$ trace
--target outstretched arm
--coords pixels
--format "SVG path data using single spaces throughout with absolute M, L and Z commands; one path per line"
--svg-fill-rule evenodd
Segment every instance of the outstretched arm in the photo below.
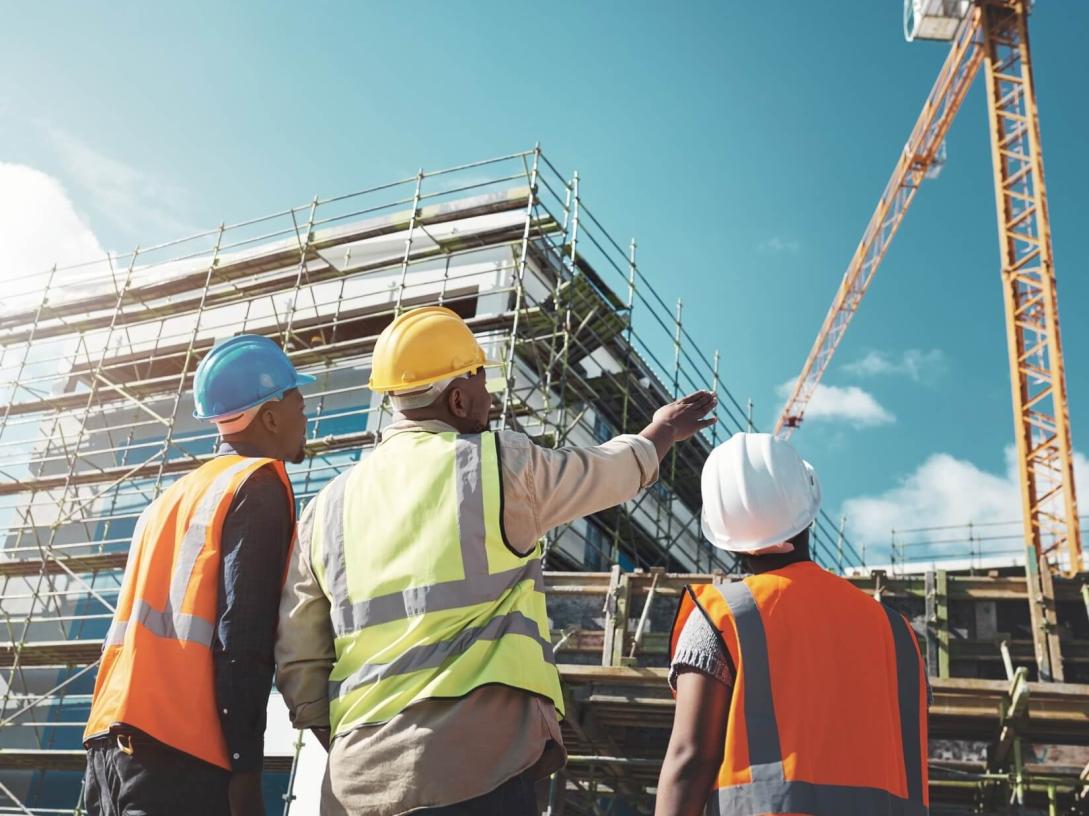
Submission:
M 715 398 L 707 392 L 698 392 L 659 409 L 651 423 L 639 434 L 622 434 L 598 446 L 551 448 L 537 445 L 522 433 L 502 432 L 498 435 L 505 490 L 504 524 L 512 546 L 521 553 L 527 553 L 547 531 L 578 518 L 589 515 L 629 500 L 656 481 L 659 462 L 674 443 L 688 438 L 715 420 L 703 418 L 714 408 Z

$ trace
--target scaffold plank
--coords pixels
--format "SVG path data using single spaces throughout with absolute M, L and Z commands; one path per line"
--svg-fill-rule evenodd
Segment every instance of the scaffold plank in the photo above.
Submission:
M 559 669 L 565 683 L 589 689 L 582 706 L 594 711 L 598 722 L 609 728 L 637 727 L 667 729 L 671 727 L 673 703 L 666 684 L 667 669 L 562 664 Z M 931 736 L 935 738 L 989 738 L 997 727 L 999 706 L 1009 687 L 1005 681 L 964 678 L 932 678 L 934 701 L 930 709 Z M 1089 745 L 1089 684 L 1030 683 L 1027 725 L 1023 733 L 1028 739 Z
M 54 558 L 38 559 L 24 559 L 0 561 L 0 576 L 13 577 L 23 577 L 41 574 L 62 574 L 70 572 L 78 574 L 123 568 L 127 559 L 127 552 L 113 552 L 82 555 L 57 554 Z
M 1026 580 L 1024 575 L 962 575 L 948 574 L 948 595 L 951 600 L 964 601 L 1002 600 L 1027 602 Z M 583 573 L 551 571 L 545 573 L 546 588 L 550 595 L 604 595 L 608 592 L 609 572 Z M 881 578 L 882 596 L 890 598 L 925 598 L 924 576 L 885 576 Z M 678 597 L 685 586 L 727 579 L 723 574 L 689 574 L 667 573 L 661 576 L 656 593 L 664 597 Z M 1081 600 L 1082 582 L 1055 576 L 1056 599 L 1065 602 L 1077 602 Z M 632 572 L 630 579 L 633 593 L 646 594 L 652 580 L 651 572 Z M 849 575 L 845 578 L 868 595 L 873 593 L 876 583 L 873 575 Z
M 101 653 L 102 640 L 69 640 L 67 641 L 36 641 L 0 643 L 0 667 L 12 667 L 18 660 L 18 665 L 25 667 L 55 667 L 86 666 L 97 661 Z
M 380 332 L 343 341 L 319 344 L 288 352 L 297 368 L 319 365 L 334 357 L 341 359 L 370 354 Z M 147 378 L 125 383 L 124 393 L 105 385 L 95 394 L 94 405 L 99 407 L 114 403 L 132 402 L 132 397 L 145 398 L 162 393 L 173 394 L 177 389 L 180 375 L 174 374 Z M 71 393 L 14 403 L 4 408 L 8 416 L 14 416 L 47 412 L 85 409 L 88 402 L 88 393 Z M 514 312 L 466 319 L 467 324 L 477 334 L 496 332 L 511 328 L 514 322 Z M 279 327 L 269 327 L 265 333 L 274 336 L 280 335 Z M 184 383 L 188 384 L 192 377 L 192 371 L 185 376 Z
M 9 331 L 0 335 L 0 345 L 9 345 L 26 340 L 23 334 L 15 334 L 13 330 L 30 323 L 90 314 L 97 311 L 115 309 L 118 305 L 117 292 L 71 300 L 59 305 L 48 305 L 42 310 L 30 309 L 2 317 L 0 327 Z M 120 306 L 141 306 L 134 316 L 143 321 L 147 301 L 200 290 L 208 271 L 206 266 L 195 267 L 193 272 L 142 286 L 132 287 L 122 298 Z M 334 233 L 311 242 L 306 253 L 307 262 L 321 262 L 320 252 L 338 246 L 406 231 L 407 213 L 403 219 L 390 216 Z M 228 281 L 261 274 L 298 264 L 301 258 L 299 246 L 290 246 L 216 266 L 215 277 L 216 281 Z M 433 225 L 501 212 L 525 209 L 529 190 L 516 188 L 487 202 L 461 208 L 453 207 L 427 215 L 422 214 L 416 219 L 419 226 Z M 89 330 L 82 320 L 63 324 L 63 334 Z M 520 223 L 513 239 L 521 237 L 522 227 Z M 41 339 L 44 328 L 40 327 L 34 337 Z M 176 308 L 174 314 L 184 313 Z

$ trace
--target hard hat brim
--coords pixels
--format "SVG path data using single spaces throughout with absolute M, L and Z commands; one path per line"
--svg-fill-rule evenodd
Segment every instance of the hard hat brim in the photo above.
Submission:
M 253 401 L 237 409 L 214 415 L 202 415 L 197 411 L 193 411 L 193 417 L 201 421 L 214 422 L 229 417 L 235 416 L 264 403 L 270 401 L 282 399 L 284 394 L 289 390 L 316 382 L 316 378 L 312 375 L 296 372 L 294 384 Z
M 368 388 L 372 391 L 378 393 L 384 393 L 396 391 L 421 389 L 436 382 L 447 379 L 456 378 L 480 368 L 502 368 L 504 363 L 485 358 L 483 362 L 477 363 L 450 372 L 446 372 L 431 377 L 421 378 L 408 383 L 387 383 L 375 382 L 372 376 L 368 383 Z
M 792 547 L 785 543 L 812 524 L 812 520 L 795 529 L 788 528 L 781 533 L 761 540 L 743 540 L 736 538 L 732 539 L 715 533 L 711 528 L 702 509 L 701 512 L 701 529 L 706 539 L 716 548 L 739 555 L 753 555 L 779 553 L 791 551 Z

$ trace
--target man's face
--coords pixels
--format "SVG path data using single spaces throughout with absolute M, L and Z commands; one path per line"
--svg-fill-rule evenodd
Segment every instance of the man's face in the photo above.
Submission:
M 486 388 L 486 373 L 482 367 L 474 374 L 458 384 L 462 391 L 463 397 L 463 408 L 466 414 L 466 419 L 473 425 L 470 432 L 481 433 L 488 430 L 491 407 L 491 397 Z

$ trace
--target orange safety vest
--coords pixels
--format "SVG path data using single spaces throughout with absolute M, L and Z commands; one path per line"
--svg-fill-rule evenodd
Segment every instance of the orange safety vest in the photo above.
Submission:
M 178 750 L 224 768 L 231 769 L 216 704 L 212 648 L 216 622 L 221 555 L 220 542 L 223 524 L 237 492 L 254 472 L 271 463 L 286 489 L 294 520 L 294 497 L 283 463 L 273 459 L 225 455 L 214 458 L 173 484 L 144 511 L 137 522 L 114 618 L 104 645 L 84 740 L 107 734 L 118 723 L 131 726 Z
M 801 562 L 739 581 L 688 587 L 682 596 L 671 639 L 671 660 L 683 625 L 697 608 L 718 631 L 737 671 L 729 710 L 723 762 L 705 812 L 719 816 L 764 816 L 770 814 L 825 816 L 924 816 L 928 813 L 926 692 L 925 669 L 911 626 L 900 614 L 811 562 Z

